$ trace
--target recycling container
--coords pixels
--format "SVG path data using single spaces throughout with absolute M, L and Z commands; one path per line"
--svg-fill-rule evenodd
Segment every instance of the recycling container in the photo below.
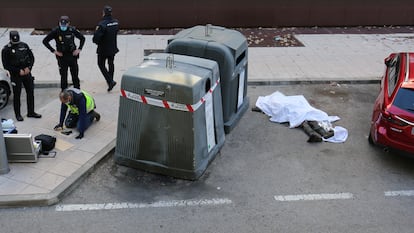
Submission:
M 10 169 L 8 164 L 8 160 L 6 150 L 5 141 L 3 135 L 3 133 L 0 133 L 0 175 L 9 173 Z M 2 125 L 3 124 L 0 124 L 0 128 L 2 129 L 3 132 Z
M 175 55 L 163 53 L 155 53 L 146 57 L 140 65 L 129 69 L 123 74 L 121 82 L 121 93 L 119 107 L 116 145 L 114 158 L 117 163 L 123 165 L 179 178 L 194 180 L 201 176 L 224 144 L 225 136 L 223 125 L 220 80 L 217 62 L 211 60 L 181 55 Z
M 187 29 L 181 31 L 172 37 L 169 41 L 165 51 L 169 53 L 193 56 L 214 60 L 218 63 L 220 72 L 222 92 L 223 120 L 225 133 L 229 133 L 235 126 L 249 106 L 249 101 L 247 95 L 248 54 L 248 46 L 246 38 L 240 32 L 222 27 L 209 25 L 204 26 L 197 26 Z

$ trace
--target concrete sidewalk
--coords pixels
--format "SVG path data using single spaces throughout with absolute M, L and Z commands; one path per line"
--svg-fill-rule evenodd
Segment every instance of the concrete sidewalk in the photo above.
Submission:
M 57 203 L 64 194 L 81 178 L 86 174 L 109 152 L 115 147 L 119 98 L 119 90 L 122 74 L 130 67 L 140 64 L 144 56 L 144 49 L 165 49 L 170 35 L 118 35 L 118 45 L 120 50 L 115 59 L 115 79 L 119 84 L 108 94 L 106 84 L 96 65 L 96 45 L 92 43 L 92 36 L 86 36 L 86 43 L 79 60 L 80 70 L 81 88 L 91 93 L 95 98 L 98 106 L 97 110 L 102 116 L 101 121 L 92 125 L 86 132 L 82 140 L 75 140 L 76 132 L 68 136 L 53 131 L 53 126 L 58 122 L 60 102 L 57 97 L 60 90 L 57 62 L 53 54 L 42 45 L 43 36 L 31 35 L 32 29 L 19 29 L 22 41 L 30 44 L 36 59 L 33 71 L 37 88 L 48 87 L 56 95 L 42 107 L 35 110 L 44 116 L 40 119 L 25 118 L 23 122 L 14 122 L 20 133 L 30 133 L 34 136 L 43 133 L 57 136 L 56 150 L 57 154 L 56 158 L 44 158 L 35 163 L 10 163 L 11 172 L 0 176 L 0 206 L 51 205 Z M 305 47 L 278 47 L 248 48 L 248 81 L 250 85 L 329 82 L 340 82 L 361 83 L 378 82 L 384 69 L 383 59 L 393 52 L 414 51 L 414 34 L 301 34 L 295 36 Z M 9 38 L 9 28 L 0 28 L 0 45 L 7 45 Z M 15 120 L 13 111 L 0 112 L 2 118 L 11 118 Z M 254 105 L 256 100 L 252 99 L 250 105 Z M 22 112 L 25 113 L 25 106 L 22 104 Z

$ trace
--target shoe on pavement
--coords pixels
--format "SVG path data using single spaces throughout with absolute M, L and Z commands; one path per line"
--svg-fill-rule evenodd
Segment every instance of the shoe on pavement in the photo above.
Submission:
M 316 133 L 312 133 L 309 137 L 308 141 L 306 141 L 310 143 L 317 142 L 322 142 L 322 137 L 318 134 L 315 132 Z
M 261 109 L 257 107 L 253 107 L 251 110 L 255 112 L 262 112 L 262 110 Z
M 94 116 L 97 122 L 99 121 L 101 116 L 100 115 L 100 114 L 95 111 L 94 112 Z
M 107 90 L 109 93 L 117 83 L 114 81 L 109 85 L 109 86 Z
M 27 115 L 29 118 L 41 118 L 42 117 L 41 114 L 39 114 L 34 112 Z
M 23 121 L 24 120 L 22 116 L 20 115 L 16 115 L 16 120 L 19 121 Z

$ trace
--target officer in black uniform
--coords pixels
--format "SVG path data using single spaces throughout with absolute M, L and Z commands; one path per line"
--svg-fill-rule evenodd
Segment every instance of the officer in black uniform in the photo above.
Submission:
M 27 103 L 28 117 L 41 118 L 41 115 L 34 111 L 34 79 L 31 74 L 31 70 L 33 66 L 34 62 L 34 56 L 31 50 L 27 44 L 20 41 L 20 37 L 18 31 L 10 31 L 10 41 L 2 50 L 2 61 L 4 69 L 8 70 L 10 74 L 11 82 L 14 96 L 13 101 L 14 110 L 17 121 L 23 121 L 20 109 L 21 103 L 20 101 L 22 85 L 24 86 L 26 93 Z
M 68 87 L 68 68 L 70 68 L 72 78 L 73 86 L 79 89 L 80 87 L 80 81 L 78 76 L 79 72 L 78 61 L 79 55 L 84 45 L 85 41 L 85 37 L 76 28 L 69 25 L 70 21 L 68 16 L 60 16 L 59 26 L 55 28 L 43 39 L 43 43 L 50 51 L 56 55 L 57 60 L 61 77 L 61 89 L 63 90 Z M 56 43 L 56 50 L 51 46 L 49 42 L 54 39 Z M 75 41 L 75 37 L 79 39 L 79 47 L 76 46 Z
M 96 28 L 95 32 L 93 36 L 93 42 L 98 45 L 97 52 L 98 66 L 104 77 L 108 85 L 108 92 L 112 90 L 116 83 L 113 79 L 114 75 L 114 60 L 115 54 L 120 51 L 117 46 L 117 34 L 119 30 L 119 24 L 117 20 L 112 18 L 112 8 L 109 6 L 105 6 L 103 10 L 103 17 Z M 105 65 L 106 61 L 108 62 L 108 70 Z

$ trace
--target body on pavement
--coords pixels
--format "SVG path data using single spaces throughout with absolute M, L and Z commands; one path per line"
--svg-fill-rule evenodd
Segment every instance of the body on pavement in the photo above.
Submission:
M 11 80 L 14 97 L 13 100 L 13 105 L 16 119 L 19 121 L 23 121 L 23 117 L 21 115 L 21 100 L 20 102 L 22 86 L 24 86 L 26 92 L 28 117 L 41 118 L 41 115 L 34 111 L 34 79 L 31 73 L 32 68 L 34 64 L 34 56 L 31 50 L 27 44 L 21 41 L 18 31 L 10 31 L 10 42 L 2 48 L 2 59 L 3 67 L 9 72 Z

